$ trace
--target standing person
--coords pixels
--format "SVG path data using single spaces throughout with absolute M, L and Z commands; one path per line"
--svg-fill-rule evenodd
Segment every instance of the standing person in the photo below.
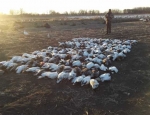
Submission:
M 111 22 L 114 17 L 113 12 L 112 14 L 111 10 L 110 8 L 108 12 L 105 16 L 106 24 L 107 31 L 106 34 L 112 33 L 111 32 Z

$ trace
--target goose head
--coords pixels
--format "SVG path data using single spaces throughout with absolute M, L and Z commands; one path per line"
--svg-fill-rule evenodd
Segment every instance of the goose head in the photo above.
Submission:
M 92 79 L 90 80 L 90 84 L 92 88 L 92 89 L 96 89 L 99 85 L 98 81 L 96 79 Z

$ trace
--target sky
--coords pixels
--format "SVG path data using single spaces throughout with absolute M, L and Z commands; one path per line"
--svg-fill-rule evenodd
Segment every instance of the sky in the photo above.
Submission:
M 60 13 L 64 13 L 65 11 L 70 12 L 70 11 L 74 11 L 78 12 L 80 10 L 98 10 L 102 13 L 106 11 L 108 11 L 108 9 L 118 9 L 122 10 L 125 9 L 129 9 L 137 7 L 150 7 L 150 0 L 0 0 L 0 12 L 3 13 L 9 14 L 10 9 L 17 10 L 18 10 L 21 8 L 27 13 L 47 13 L 51 10 L 53 10 Z

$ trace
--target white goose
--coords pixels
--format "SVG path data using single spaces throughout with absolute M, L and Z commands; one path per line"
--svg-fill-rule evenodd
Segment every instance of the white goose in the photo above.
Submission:
M 68 80 L 70 80 L 76 77 L 77 74 L 75 72 L 73 68 L 72 70 L 69 74 Z
M 88 85 L 90 82 L 91 76 L 87 76 L 83 78 L 81 82 L 81 86 Z
M 54 79 L 58 77 L 58 73 L 56 72 L 44 72 L 37 78 L 39 79 L 45 77 L 47 77 L 51 79 Z
M 22 56 L 13 56 L 11 60 L 9 61 L 16 62 L 21 62 L 22 58 Z
M 72 79 L 73 86 L 74 85 L 76 84 L 74 83 L 78 83 L 82 81 L 85 76 L 86 75 L 82 75 L 77 77 L 76 77 Z
M 96 79 L 92 79 L 90 80 L 90 84 L 92 88 L 92 89 L 96 89 L 99 85 L 98 81 Z
M 101 64 L 100 68 L 102 71 L 106 71 L 108 69 L 105 65 L 104 67 L 104 64 Z
M 33 67 L 29 68 L 25 71 L 28 72 L 36 72 L 41 69 L 39 68 L 41 67 Z
M 22 66 L 18 66 L 16 69 L 16 73 L 21 73 L 21 72 L 26 70 L 28 66 L 29 65 L 20 65 Z
M 52 71 L 57 71 L 59 67 L 57 64 L 51 63 L 50 64 L 49 68 L 51 72 Z
M 75 67 L 75 66 L 80 67 L 82 65 L 81 61 L 77 60 L 78 61 L 73 61 L 72 66 Z
M 58 74 L 57 81 L 57 83 L 61 83 L 59 82 L 62 81 L 64 79 L 68 79 L 69 77 L 69 73 L 64 71 L 62 71 L 62 72 Z
M 102 82 L 106 81 L 110 81 L 111 79 L 111 77 L 109 73 L 105 73 L 99 76 Z
M 17 63 L 12 63 L 14 62 L 8 64 L 6 69 L 11 71 L 15 69 L 18 65 Z
M 86 68 L 90 69 L 95 66 L 93 62 L 89 62 L 86 66 Z
M 123 50 L 123 53 L 128 54 L 126 53 L 130 52 L 130 49 L 126 48 Z
M 113 72 L 118 73 L 118 69 L 114 66 L 110 66 L 112 67 L 109 67 L 109 71 L 110 69 L 111 73 L 115 73 Z

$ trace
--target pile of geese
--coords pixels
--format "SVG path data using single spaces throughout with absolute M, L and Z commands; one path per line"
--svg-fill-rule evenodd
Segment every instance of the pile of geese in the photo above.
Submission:
M 65 80 L 70 81 L 73 85 L 77 84 L 81 84 L 81 86 L 88 85 L 89 83 L 93 90 L 94 89 L 98 87 L 100 83 L 101 82 L 110 81 L 111 79 L 111 75 L 117 73 L 118 69 L 114 66 L 112 64 L 113 61 L 118 61 L 123 60 L 126 56 L 127 53 L 131 51 L 131 49 L 132 45 L 136 44 L 138 40 L 121 40 L 117 39 L 87 38 L 75 38 L 70 41 L 60 42 L 58 47 L 54 47 L 50 46 L 46 49 L 42 49 L 41 51 L 35 51 L 29 54 L 30 53 L 25 53 L 21 56 L 13 56 L 10 60 L 6 61 L 1 61 L 0 64 L 0 69 L 4 70 L 6 72 L 14 71 L 18 74 L 25 72 L 29 72 L 34 74 L 39 79 L 43 79 L 41 78 L 47 77 L 51 79 L 56 79 L 56 82 L 59 83 Z

